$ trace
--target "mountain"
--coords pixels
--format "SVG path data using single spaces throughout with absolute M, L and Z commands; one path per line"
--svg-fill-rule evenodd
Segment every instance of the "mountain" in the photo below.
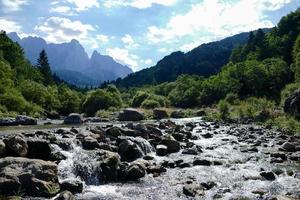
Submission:
M 84 48 L 78 41 L 74 39 L 67 43 L 55 44 L 48 44 L 43 38 L 30 36 L 21 39 L 18 34 L 13 32 L 7 35 L 14 41 L 19 43 L 24 50 L 26 58 L 34 65 L 36 64 L 39 54 L 44 48 L 47 53 L 52 70 L 54 72 L 62 79 L 70 84 L 74 84 L 78 86 L 96 86 L 100 84 L 105 81 L 112 81 L 116 79 L 125 77 L 133 71 L 129 68 L 118 63 L 111 57 L 102 55 L 95 51 L 90 59 Z
M 143 85 L 156 84 L 176 80 L 177 77 L 182 74 L 199 75 L 206 77 L 213 75 L 219 72 L 222 66 L 224 66 L 229 60 L 232 50 L 236 47 L 240 45 L 244 45 L 247 41 L 249 36 L 249 32 L 241 33 L 224 39 L 219 41 L 203 44 L 187 53 L 180 52 L 180 51 L 172 53 L 161 60 L 154 66 L 129 75 L 123 79 L 119 79 L 115 82 L 117 86 L 122 87 L 138 87 Z M 267 32 L 271 29 L 262 29 Z

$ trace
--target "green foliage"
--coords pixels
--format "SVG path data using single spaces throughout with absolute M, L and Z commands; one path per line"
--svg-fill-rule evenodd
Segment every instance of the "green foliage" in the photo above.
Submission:
M 299 35 L 295 43 L 293 50 L 294 66 L 295 80 L 298 82 L 300 82 L 300 35 Z
M 288 134 L 300 134 L 300 122 L 293 118 L 293 117 L 284 116 L 280 116 L 273 119 L 269 119 L 266 123 L 268 125 L 276 128 Z
M 145 101 L 150 95 L 149 93 L 141 91 L 138 91 L 134 97 L 133 98 L 131 105 L 134 107 L 140 107 L 142 105 L 143 101 Z
M 237 94 L 233 93 L 228 93 L 225 98 L 224 100 L 230 104 L 235 105 L 233 104 L 237 104 L 239 100 L 239 96 Z
M 291 96 L 292 92 L 293 93 L 300 88 L 300 83 L 298 82 L 296 83 L 294 83 L 286 85 L 285 87 L 281 92 L 281 106 L 283 106 L 286 99 Z
M 122 106 L 122 102 L 121 97 L 119 91 L 111 88 L 106 88 L 108 89 L 98 89 L 94 91 L 89 92 L 82 106 L 85 113 L 89 116 L 94 116 L 95 114 L 98 110 L 107 109 L 111 107 L 116 107 L 118 108 Z
M 81 98 L 79 93 L 71 89 L 65 85 L 60 85 L 58 88 L 58 98 L 60 102 L 61 105 L 59 109 L 59 113 L 60 113 L 63 115 L 67 115 L 71 113 L 76 113 L 80 111 Z
M 151 99 L 147 99 L 142 103 L 141 107 L 147 109 L 152 109 L 156 108 L 161 107 L 159 102 Z
M 220 118 L 223 119 L 227 119 L 229 116 L 229 106 L 228 102 L 227 102 L 224 100 L 220 100 L 218 104 L 218 108 L 220 113 Z

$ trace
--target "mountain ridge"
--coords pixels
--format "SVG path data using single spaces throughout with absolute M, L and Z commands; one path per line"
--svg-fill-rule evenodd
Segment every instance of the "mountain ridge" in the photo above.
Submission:
M 52 71 L 58 75 L 62 79 L 68 83 L 83 87 L 86 86 L 97 86 L 106 81 L 112 81 L 119 78 L 123 78 L 133 72 L 128 66 L 125 66 L 117 62 L 111 57 L 107 55 L 102 55 L 96 51 L 97 52 L 96 56 L 89 57 L 84 48 L 77 39 L 73 39 L 69 42 L 57 44 L 53 43 L 47 43 L 42 37 L 29 36 L 21 39 L 16 32 L 12 32 L 7 35 L 15 42 L 18 42 L 23 49 L 26 57 L 33 65 L 35 65 L 41 50 L 45 49 L 48 56 Z

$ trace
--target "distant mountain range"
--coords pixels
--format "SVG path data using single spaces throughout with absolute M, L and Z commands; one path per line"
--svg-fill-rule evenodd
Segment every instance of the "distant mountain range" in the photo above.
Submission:
M 103 81 L 111 81 L 120 78 L 124 78 L 133 71 L 129 67 L 122 65 L 116 62 L 112 57 L 108 56 L 102 55 L 95 50 L 90 58 L 81 44 L 77 40 L 73 40 L 68 43 L 56 44 L 48 44 L 43 38 L 37 37 L 26 37 L 22 39 L 14 32 L 8 34 L 9 37 L 14 41 L 19 43 L 24 50 L 26 58 L 34 65 L 36 64 L 39 54 L 43 48 L 45 49 L 48 56 L 49 62 L 52 68 L 52 71 L 56 73 L 60 78 L 69 83 L 78 86 L 96 86 L 100 85 Z
M 126 77 L 122 79 L 118 79 L 115 83 L 118 87 L 137 87 L 145 85 L 156 84 L 176 80 L 178 76 L 182 74 L 199 75 L 204 77 L 208 77 L 217 73 L 220 71 L 221 67 L 228 63 L 232 50 L 239 45 L 244 45 L 247 41 L 249 37 L 249 32 L 245 32 L 224 39 L 219 41 L 203 44 L 187 53 L 179 52 L 174 52 L 160 60 L 155 66 L 130 74 Z M 263 29 L 264 33 L 270 31 L 270 29 Z

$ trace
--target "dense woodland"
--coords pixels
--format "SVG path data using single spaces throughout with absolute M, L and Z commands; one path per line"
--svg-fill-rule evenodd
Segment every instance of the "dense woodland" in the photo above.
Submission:
M 159 62 L 157 66 L 132 75 L 124 79 L 115 81 L 117 86 L 104 84 L 99 89 L 87 91 L 81 90 L 68 86 L 51 73 L 46 52 L 42 50 L 37 66 L 32 66 L 24 57 L 24 52 L 18 44 L 13 42 L 7 37 L 5 32 L 0 33 L 0 115 L 12 115 L 20 113 L 39 117 L 43 116 L 52 117 L 60 115 L 67 115 L 73 112 L 82 112 L 93 117 L 98 111 L 107 110 L 115 111 L 123 107 L 141 107 L 147 109 L 159 107 L 194 108 L 212 107 L 218 110 L 218 117 L 224 119 L 247 117 L 251 117 L 271 123 L 288 121 L 290 127 L 299 125 L 297 121 L 277 111 L 282 110 L 282 103 L 287 96 L 300 87 L 300 9 L 297 10 L 282 18 L 276 27 L 270 30 L 258 30 L 246 35 L 242 34 L 235 38 L 240 45 L 233 48 L 232 43 L 225 39 L 216 45 L 204 46 L 207 51 L 196 49 L 186 54 L 177 51 Z M 157 75 L 163 75 L 162 71 L 169 71 L 173 72 L 163 78 Z M 203 57 L 207 57 L 207 52 L 211 57 L 211 61 L 207 60 L 200 62 Z M 186 63 L 187 58 L 195 64 Z M 192 70 L 188 66 L 196 66 Z M 190 75 L 195 73 L 203 75 Z

